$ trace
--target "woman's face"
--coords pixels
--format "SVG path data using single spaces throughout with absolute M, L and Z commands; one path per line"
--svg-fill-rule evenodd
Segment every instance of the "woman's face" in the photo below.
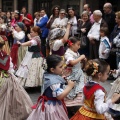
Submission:
M 26 12 L 26 8 L 22 8 L 22 13 L 25 14 Z
M 65 12 L 63 11 L 61 11 L 59 15 L 59 16 L 61 19 L 65 17 Z
M 0 24 L 4 23 L 4 21 L 1 17 L 0 20 Z
M 14 16 L 17 20 L 19 17 L 19 16 L 16 12 Z
M 7 18 L 10 18 L 11 15 L 10 12 L 7 12 Z
M 56 6 L 54 9 L 54 13 L 57 14 L 59 14 L 59 10 Z
M 68 14 L 72 17 L 73 17 L 75 13 L 71 8 L 68 12 Z
M 117 24 L 119 24 L 120 26 L 120 18 L 119 20 L 118 16 L 116 16 L 115 20 Z
M 83 21 L 86 22 L 89 18 L 87 14 L 83 14 L 82 17 Z

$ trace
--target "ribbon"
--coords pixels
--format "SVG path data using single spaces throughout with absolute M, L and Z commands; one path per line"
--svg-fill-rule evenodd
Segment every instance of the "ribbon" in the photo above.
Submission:
M 72 40 L 67 40 L 68 46 L 72 46 L 74 44 L 70 41 Z

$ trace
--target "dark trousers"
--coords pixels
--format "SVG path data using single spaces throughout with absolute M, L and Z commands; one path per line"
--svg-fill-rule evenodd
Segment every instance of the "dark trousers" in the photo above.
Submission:
M 99 58 L 99 53 L 98 55 L 99 50 L 99 46 L 100 42 L 95 40 L 95 44 L 89 43 L 89 59 L 95 59 Z

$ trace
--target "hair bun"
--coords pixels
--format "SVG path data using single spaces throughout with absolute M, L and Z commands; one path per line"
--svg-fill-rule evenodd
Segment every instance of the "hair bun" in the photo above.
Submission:
M 88 62 L 85 67 L 85 70 L 88 76 L 95 76 L 98 72 L 98 68 L 99 64 L 92 60 L 88 61 Z

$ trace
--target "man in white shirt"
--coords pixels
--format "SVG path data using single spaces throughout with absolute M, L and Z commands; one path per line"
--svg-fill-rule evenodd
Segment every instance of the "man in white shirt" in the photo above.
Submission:
M 93 12 L 93 16 L 95 21 L 93 25 L 88 33 L 87 38 L 88 36 L 89 40 L 90 44 L 89 43 L 90 47 L 89 46 L 90 50 L 90 54 L 89 57 L 90 59 L 94 59 L 99 58 L 98 53 L 99 46 L 100 42 L 99 39 L 100 41 L 100 28 L 103 27 L 107 27 L 107 23 L 102 19 L 102 12 L 100 10 L 96 10 Z

